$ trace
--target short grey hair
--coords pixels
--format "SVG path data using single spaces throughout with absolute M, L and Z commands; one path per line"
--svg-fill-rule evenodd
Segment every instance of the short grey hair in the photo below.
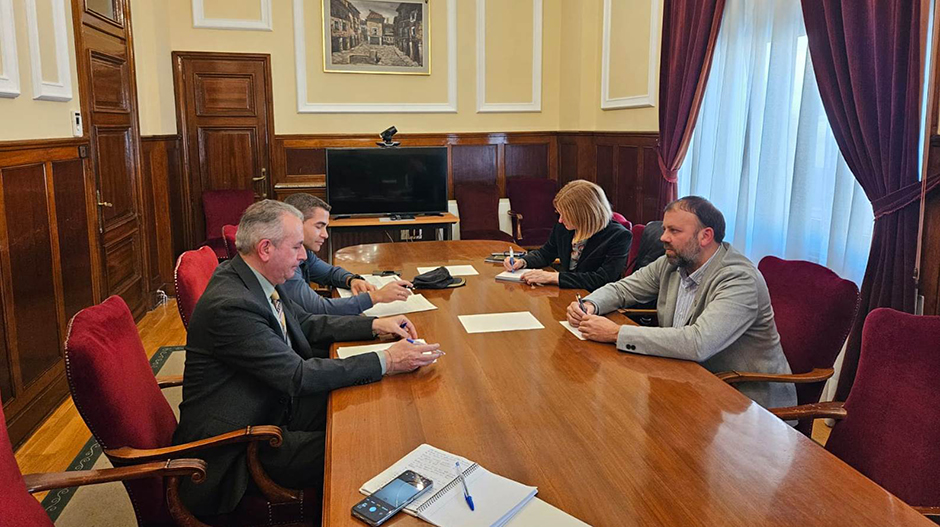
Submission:
M 267 199 L 255 203 L 248 207 L 242 216 L 237 229 L 235 244 L 239 253 L 243 255 L 249 254 L 261 240 L 269 239 L 276 245 L 280 243 L 284 236 L 284 231 L 281 220 L 282 216 L 286 214 L 292 215 L 303 221 L 303 216 L 296 207 L 276 200 Z
M 322 209 L 329 212 L 332 207 L 320 198 L 307 193 L 296 193 L 288 196 L 284 202 L 295 207 L 302 212 L 305 221 L 312 217 L 317 209 Z

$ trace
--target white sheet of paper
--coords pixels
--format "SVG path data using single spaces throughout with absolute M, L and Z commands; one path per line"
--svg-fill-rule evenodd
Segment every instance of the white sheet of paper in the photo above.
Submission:
M 515 515 L 505 524 L 508 527 L 533 527 L 550 525 L 554 527 L 561 527 L 565 526 L 578 527 L 588 527 L 588 524 L 537 498 L 533 498 Z
M 364 275 L 363 278 L 369 283 L 373 285 L 378 289 L 382 288 L 389 283 L 402 279 L 396 275 L 387 276 L 369 275 Z M 340 298 L 348 298 L 353 296 L 351 290 L 342 288 L 337 288 Z
M 560 321 L 559 323 L 579 339 L 583 341 L 588 339 L 582 336 L 581 332 L 576 328 L 570 325 L 569 321 Z
M 496 280 L 516 282 L 521 282 L 522 276 L 526 271 L 520 270 L 515 271 L 505 271 L 499 274 L 495 278 Z
M 479 274 L 472 265 L 452 265 L 450 266 L 445 266 L 451 275 L 452 276 L 474 276 Z M 417 267 L 417 273 L 422 274 L 433 270 L 441 266 L 435 267 Z
M 476 333 L 509 331 L 539 329 L 544 329 L 544 327 L 529 311 L 523 312 L 516 312 L 470 315 L 464 315 L 458 316 L 458 318 L 468 333 Z
M 357 355 L 384 350 L 388 348 L 396 342 L 384 342 L 383 343 L 355 346 L 346 346 L 337 348 L 337 356 L 342 359 Z M 415 343 L 425 344 L 426 342 L 422 339 L 415 339 Z
M 438 309 L 435 305 L 431 303 L 421 294 L 412 294 L 405 300 L 401 300 L 388 303 L 383 303 L 377 304 L 362 313 L 368 316 L 383 317 Z

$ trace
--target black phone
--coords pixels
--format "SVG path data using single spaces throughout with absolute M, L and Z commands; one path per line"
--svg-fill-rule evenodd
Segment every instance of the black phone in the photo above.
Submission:
M 351 511 L 353 516 L 372 526 L 377 526 L 382 524 L 410 503 L 429 490 L 434 485 L 431 480 L 412 471 L 407 470 L 378 490 L 355 505 Z
M 374 270 L 371 274 L 378 276 L 391 276 L 397 275 L 401 274 L 394 270 Z

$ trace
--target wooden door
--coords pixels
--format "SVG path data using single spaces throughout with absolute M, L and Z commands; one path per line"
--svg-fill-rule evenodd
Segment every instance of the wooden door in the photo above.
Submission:
M 98 216 L 104 272 L 103 285 L 107 295 L 118 294 L 124 299 L 137 320 L 150 308 L 147 249 L 141 227 L 144 221 L 140 182 L 140 139 L 138 127 L 138 111 L 130 12 L 127 0 L 72 0 L 81 95 L 82 112 L 91 143 L 91 157 L 96 176 Z
M 173 52 L 178 122 L 183 145 L 183 164 L 187 171 L 183 198 L 187 220 L 186 236 L 189 247 L 195 247 L 206 238 L 202 193 L 209 190 L 252 189 L 257 199 L 263 199 L 271 195 L 270 180 L 270 147 L 273 137 L 270 55 L 215 53 Z

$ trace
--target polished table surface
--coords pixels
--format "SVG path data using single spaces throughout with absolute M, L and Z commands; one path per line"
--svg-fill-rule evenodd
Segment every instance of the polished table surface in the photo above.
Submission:
M 350 246 L 336 253 L 335 264 L 363 274 L 379 269 L 394 269 L 413 279 L 417 266 L 472 264 L 481 275 L 468 277 L 464 288 L 420 292 L 439 309 L 409 315 L 422 339 L 440 343 L 447 354 L 435 364 L 410 374 L 388 377 L 377 383 L 334 391 L 330 398 L 325 462 L 324 525 L 357 525 L 349 510 L 361 497 L 358 487 L 423 442 L 470 459 L 491 471 L 539 489 L 537 497 L 592 525 L 933 525 L 899 500 L 694 363 L 620 353 L 613 345 L 579 341 L 559 324 L 577 291 L 494 281 L 502 266 L 482 262 L 489 253 L 508 249 L 506 243 L 483 241 L 448 241 Z M 469 335 L 457 319 L 458 315 L 529 310 L 546 329 Z M 416 525 L 423 522 L 401 513 L 387 525 Z

